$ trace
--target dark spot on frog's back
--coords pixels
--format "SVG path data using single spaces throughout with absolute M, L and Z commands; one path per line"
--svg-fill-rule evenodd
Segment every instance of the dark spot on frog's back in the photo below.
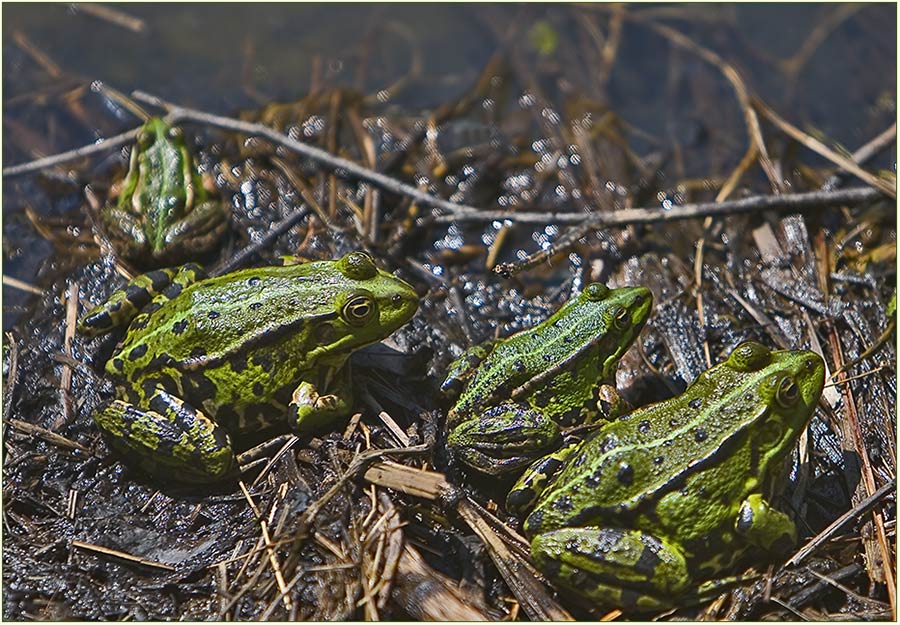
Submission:
M 190 353 L 190 358 L 201 358 L 207 354 L 206 350 L 200 346 L 195 346 Z
M 634 566 L 635 569 L 638 573 L 643 574 L 650 578 L 661 561 L 655 550 L 648 545 L 645 545 L 640 556 Z
M 185 395 L 190 398 L 203 399 L 215 397 L 218 390 L 217 386 L 203 374 L 186 375 L 182 380 Z
M 255 354 L 252 358 L 252 362 L 266 372 L 270 372 L 272 369 L 272 364 L 271 360 L 268 355 L 259 353 L 261 354 Z
M 247 282 L 248 286 L 249 286 L 253 287 L 258 285 L 260 281 L 261 280 L 257 277 L 256 276 L 248 278 Z
M 694 437 L 696 442 L 704 442 L 708 438 L 708 434 L 706 430 L 699 427 L 694 433 Z
M 620 465 L 619 470 L 616 475 L 618 481 L 624 486 L 630 486 L 634 480 L 634 469 L 630 464 L 624 463 Z
M 230 366 L 233 372 L 239 374 L 244 372 L 247 368 L 247 361 L 242 354 L 238 354 L 238 355 L 229 361 Z
M 253 384 L 252 388 L 253 392 L 256 396 L 262 396 L 264 392 L 264 389 L 261 383 L 257 381 Z
M 128 356 L 129 360 L 134 361 L 142 357 L 147 353 L 148 349 L 148 344 L 139 344 L 129 351 Z
M 214 310 L 210 310 L 207 314 L 207 317 L 212 320 L 216 319 L 220 316 L 219 312 Z
M 695 398 L 691 400 L 690 399 L 689 404 L 690 408 L 695 409 L 699 409 L 702 404 L 702 400 L 699 398 Z
M 650 431 L 651 425 L 649 420 L 644 419 L 639 422 L 637 428 L 640 433 L 646 433 Z
M 261 302 L 255 302 L 250 304 L 249 309 L 252 310 L 256 310 L 263 306 Z
M 187 320 L 176 321 L 172 326 L 172 330 L 173 334 L 179 335 L 183 334 L 186 330 L 189 324 Z

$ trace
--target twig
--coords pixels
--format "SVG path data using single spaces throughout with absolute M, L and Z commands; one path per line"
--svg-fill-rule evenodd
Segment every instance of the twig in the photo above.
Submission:
M 352 161 L 331 154 L 324 150 L 295 140 L 271 128 L 262 125 L 205 113 L 199 110 L 181 107 L 140 91 L 136 91 L 132 94 L 135 99 L 167 109 L 166 120 L 172 123 L 179 121 L 192 121 L 252 136 L 260 136 L 318 162 L 324 167 L 334 171 L 340 176 L 356 178 L 370 183 L 384 190 L 400 195 L 408 196 L 423 204 L 450 211 L 467 210 L 473 212 L 480 212 L 476 207 L 461 205 L 442 199 L 385 175 L 371 170 Z
M 273 570 L 276 581 L 282 594 L 282 601 L 286 610 L 289 612 L 292 610 L 292 602 L 290 597 L 287 593 L 286 584 L 279 561 L 269 534 L 267 520 L 262 516 L 261 512 L 253 500 L 243 481 L 239 481 L 239 485 L 260 526 L 262 536 L 270 564 Z
M 250 257 L 265 247 L 272 241 L 286 232 L 299 222 L 310 212 L 306 206 L 302 206 L 295 211 L 271 227 L 264 236 L 254 243 L 244 248 L 227 260 L 211 269 L 209 275 L 218 276 L 229 272 L 240 266 Z
M 486 210 L 474 212 L 454 210 L 450 215 L 440 215 L 434 218 L 436 222 L 512 220 L 521 223 L 576 223 L 589 222 L 593 227 L 666 222 L 708 216 L 726 215 L 769 210 L 796 211 L 814 208 L 822 208 L 845 205 L 859 205 L 884 197 L 880 190 L 859 187 L 832 192 L 815 191 L 795 194 L 754 196 L 728 201 L 679 205 L 668 208 L 633 208 L 607 212 L 584 213 L 530 212 L 520 212 L 504 210 Z
M 884 180 L 862 169 L 852 160 L 834 151 L 823 143 L 792 125 L 782 118 L 758 98 L 753 98 L 753 105 L 771 122 L 779 128 L 786 134 L 803 145 L 875 188 L 892 198 L 896 199 L 896 188 Z
M 896 122 L 887 129 L 869 142 L 862 146 L 851 155 L 851 159 L 858 165 L 863 165 L 896 141 L 897 126 Z M 842 179 L 847 173 L 842 171 L 833 175 L 822 185 L 821 190 L 828 191 L 832 191 L 842 184 Z
M 627 17 L 650 28 L 674 44 L 689 50 L 720 70 L 725 78 L 731 83 L 744 116 L 748 134 L 756 148 L 758 159 L 772 186 L 777 191 L 784 192 L 783 183 L 768 155 L 758 119 L 752 106 L 749 91 L 736 69 L 714 52 L 697 44 L 683 34 L 665 25 L 641 19 L 633 13 Z
M 45 292 L 41 289 L 25 282 L 4 274 L 2 277 L 2 285 L 14 288 L 37 295 L 43 296 Z
M 146 24 L 143 20 L 107 6 L 96 3 L 83 3 L 74 5 L 78 11 L 127 29 L 139 34 L 146 28 Z
M 98 545 L 76 540 L 71 540 L 70 546 L 122 559 L 127 561 L 146 566 L 171 571 L 176 571 L 175 567 L 125 552 Z
M 802 561 L 823 543 L 828 540 L 846 525 L 869 511 L 886 496 L 896 490 L 896 477 L 881 487 L 877 491 L 853 507 L 842 515 L 800 549 L 785 563 L 785 567 L 798 564 Z
M 42 427 L 23 421 L 16 419 L 8 419 L 6 424 L 20 431 L 43 439 L 47 442 L 66 449 L 77 450 L 89 455 L 92 453 L 88 448 L 57 433 Z
M 10 177 L 41 170 L 59 164 L 118 147 L 135 140 L 140 129 L 138 127 L 131 130 L 80 148 L 34 160 L 29 162 L 4 168 L 2 172 L 3 177 Z

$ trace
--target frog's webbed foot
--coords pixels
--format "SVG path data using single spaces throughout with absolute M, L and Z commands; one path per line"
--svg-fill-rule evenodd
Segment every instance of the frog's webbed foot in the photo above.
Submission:
M 306 380 L 297 386 L 293 393 L 290 408 L 293 412 L 293 429 L 299 433 L 304 433 L 323 429 L 334 424 L 335 420 L 343 418 L 350 413 L 352 405 L 352 396 L 348 379 L 348 384 L 334 384 L 334 392 L 329 394 L 320 394 L 319 390 L 311 383 Z
M 760 494 L 752 494 L 743 501 L 735 523 L 735 531 L 740 534 L 750 543 L 760 547 L 773 554 L 785 554 L 796 544 L 797 538 L 796 526 L 789 516 L 779 510 L 772 508 Z
M 228 225 L 225 207 L 220 201 L 207 201 L 196 206 L 182 218 L 171 224 L 166 230 L 159 249 L 154 249 L 154 256 L 163 257 L 171 254 L 175 251 L 201 253 L 209 251 L 224 233 Z
M 613 528 L 584 527 L 560 529 L 535 536 L 531 544 L 532 556 L 539 569 L 556 582 L 606 606 L 642 610 L 664 609 L 672 605 L 692 586 L 684 556 L 679 549 L 652 535 L 636 530 Z
M 140 324 L 139 318 L 144 318 L 165 302 L 177 296 L 186 286 L 204 278 L 205 274 L 200 266 L 190 262 L 177 268 L 161 269 L 138 275 L 127 282 L 124 287 L 113 292 L 106 301 L 100 304 L 79 321 L 78 330 L 86 336 L 94 336 L 110 330 L 115 327 L 128 325 L 133 322 Z
M 548 485 L 567 458 L 579 446 L 582 441 L 574 438 L 565 442 L 563 447 L 539 459 L 529 466 L 510 490 L 506 500 L 506 508 L 508 512 L 520 517 L 532 508 L 537 499 Z
M 146 409 L 121 400 L 115 400 L 94 413 L 94 420 L 108 438 L 110 444 L 126 457 L 135 458 L 142 469 L 160 478 L 173 478 L 180 481 L 207 483 L 227 477 L 236 471 L 237 465 L 229 439 L 225 431 L 201 412 L 161 389 L 157 389 L 149 398 Z
M 548 417 L 524 405 L 509 402 L 490 408 L 478 418 L 460 423 L 448 434 L 447 446 L 463 463 L 479 471 L 492 475 L 500 475 L 521 469 L 538 457 L 544 455 L 560 444 L 560 434 L 558 426 Z

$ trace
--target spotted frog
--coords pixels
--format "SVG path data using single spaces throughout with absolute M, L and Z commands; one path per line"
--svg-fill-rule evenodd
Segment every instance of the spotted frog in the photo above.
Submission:
M 208 483 L 232 475 L 237 467 L 229 436 L 286 423 L 299 434 L 330 427 L 350 413 L 352 397 L 347 359 L 354 350 L 385 338 L 409 320 L 418 308 L 418 296 L 408 283 L 378 268 L 367 253 L 353 251 L 340 259 L 246 269 L 205 280 L 196 264 L 138 275 L 80 322 L 80 331 L 91 336 L 128 323 L 126 335 L 108 361 L 105 370 L 117 381 L 117 398 L 92 415 L 115 448 L 138 460 L 144 469 L 162 478 Z
M 226 209 L 222 202 L 207 192 L 186 145 L 181 128 L 170 125 L 160 118 L 149 118 L 138 132 L 136 144 L 132 147 L 128 171 L 121 183 L 117 200 L 102 209 L 99 214 L 106 233 L 122 256 L 143 266 L 156 266 L 175 263 L 209 252 L 221 238 L 227 228 Z
M 467 466 L 491 475 L 500 475 L 521 469 L 561 444 L 560 426 L 578 425 L 613 416 L 621 404 L 612 386 L 618 361 L 640 332 L 652 309 L 652 293 L 644 287 L 626 287 L 611 289 L 600 283 L 592 283 L 544 322 L 506 338 L 492 341 L 471 348 L 451 365 L 442 388 L 446 394 L 460 394 L 448 415 L 448 448 Z
M 701 374 L 680 396 L 635 410 L 595 432 L 582 442 L 559 453 L 562 466 L 545 487 L 523 525 L 535 563 L 551 580 L 604 606 L 650 610 L 711 598 L 740 578 L 723 576 L 748 554 L 782 553 L 796 542 L 796 525 L 787 515 L 773 508 L 768 500 L 785 461 L 813 413 L 824 386 L 823 359 L 811 351 L 773 351 L 754 341 L 738 345 L 725 361 Z M 535 495 L 522 492 L 523 484 L 534 480 L 526 473 L 509 494 L 508 503 L 515 509 L 517 499 L 532 500 Z

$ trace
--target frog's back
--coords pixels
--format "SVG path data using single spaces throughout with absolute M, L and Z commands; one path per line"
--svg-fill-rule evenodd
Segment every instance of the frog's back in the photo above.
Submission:
M 599 314 L 591 314 L 594 310 L 585 310 L 585 304 L 574 298 L 543 323 L 515 334 L 497 344 L 482 364 L 474 373 L 460 399 L 459 405 L 470 411 L 495 403 L 497 399 L 509 397 L 512 392 L 527 382 L 550 371 L 556 371 L 569 365 L 573 372 L 576 366 L 593 368 L 599 376 L 600 359 L 586 360 L 580 357 L 588 350 L 598 347 L 604 348 L 600 343 L 607 334 L 606 320 Z M 616 349 L 613 344 L 608 351 Z
M 676 492 L 693 497 L 681 500 L 689 506 L 697 504 L 699 514 L 717 514 L 719 502 L 731 509 L 735 503 L 735 491 L 744 489 L 747 478 L 754 475 L 748 468 L 752 449 L 746 444 L 747 428 L 765 408 L 735 384 L 737 374 L 730 370 L 721 370 L 714 385 L 705 379 L 699 380 L 682 396 L 683 402 L 674 410 L 670 401 L 639 409 L 600 430 L 570 457 L 554 484 L 552 495 L 542 500 L 525 527 L 532 533 L 542 528 L 599 523 L 621 525 L 654 519 L 658 502 L 668 493 Z M 741 470 L 731 470 L 727 467 L 744 464 Z
M 151 372 L 166 367 L 189 369 L 201 359 L 207 366 L 213 359 L 226 359 L 261 344 L 276 340 L 279 335 L 303 333 L 300 325 L 326 319 L 335 314 L 335 290 L 328 287 L 330 283 L 327 277 L 304 275 L 299 264 L 295 267 L 266 267 L 244 270 L 221 277 L 204 280 L 185 288 L 177 298 L 168 301 L 145 317 L 139 317 L 129 330 L 117 357 L 125 363 L 124 371 L 139 369 L 144 372 Z

